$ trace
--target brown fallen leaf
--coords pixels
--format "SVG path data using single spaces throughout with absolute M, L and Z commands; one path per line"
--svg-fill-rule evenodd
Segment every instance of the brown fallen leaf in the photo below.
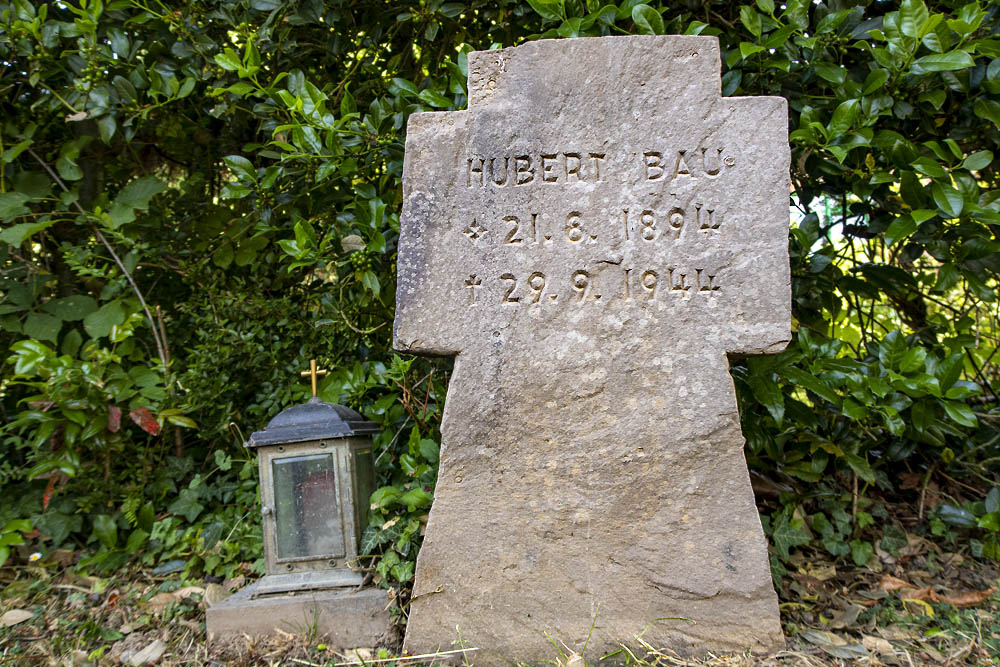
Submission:
M 883 638 L 870 635 L 862 635 L 862 645 L 870 651 L 880 655 L 893 655 L 895 651 L 891 643 L 887 640 Z
M 902 589 L 910 588 L 914 589 L 917 588 L 915 585 L 888 574 L 884 574 L 880 581 L 879 588 L 889 592 Z
M 960 608 L 976 606 L 988 600 L 993 593 L 997 591 L 997 587 L 994 586 L 984 591 L 969 591 L 958 594 L 954 596 L 938 596 L 938 602 L 942 602 Z
M 11 609 L 0 616 L 0 627 L 9 627 L 23 622 L 33 617 L 33 613 L 23 609 Z
M 147 611 L 150 611 L 155 614 L 159 614 L 170 604 L 177 601 L 177 598 L 172 593 L 159 593 L 143 603 L 139 604 L 141 608 Z

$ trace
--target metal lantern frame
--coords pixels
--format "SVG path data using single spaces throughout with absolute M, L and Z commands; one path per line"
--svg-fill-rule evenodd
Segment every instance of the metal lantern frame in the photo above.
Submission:
M 379 428 L 351 408 L 325 402 L 315 396 L 306 403 L 286 409 L 269 422 L 265 429 L 252 434 L 244 446 L 257 451 L 260 477 L 264 547 L 267 574 L 261 581 L 255 596 L 362 585 L 363 575 L 350 567 L 358 557 L 358 547 L 368 519 L 368 500 L 376 485 L 372 438 Z

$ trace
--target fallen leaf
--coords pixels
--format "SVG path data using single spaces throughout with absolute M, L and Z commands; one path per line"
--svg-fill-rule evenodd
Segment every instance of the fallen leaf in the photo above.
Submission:
M 903 641 L 916 639 L 922 635 L 917 631 L 897 625 L 891 625 L 883 628 L 877 628 L 877 630 L 886 640 Z
M 245 583 L 245 576 L 241 574 L 235 577 L 224 580 L 222 584 L 223 588 L 230 592 L 234 592 L 242 588 Z
M 158 614 L 162 612 L 168 605 L 177 601 L 177 599 L 172 593 L 159 593 L 140 605 L 145 610 Z
M 832 579 L 837 576 L 837 571 L 834 565 L 829 564 L 827 565 L 820 565 L 806 569 L 805 574 L 814 578 L 820 581 L 826 581 Z
M 207 585 L 204 594 L 203 599 L 206 609 L 220 602 L 229 596 L 229 594 L 223 585 L 212 583 Z
M 0 616 L 0 627 L 10 627 L 23 622 L 33 617 L 33 613 L 22 609 L 11 609 Z
M 195 594 L 204 596 L 205 590 L 203 587 L 195 586 L 187 586 L 174 591 L 173 594 L 177 600 L 183 599 Z
M 939 601 L 957 607 L 970 607 L 979 605 L 988 600 L 993 593 L 997 591 L 997 587 L 995 586 L 983 591 L 969 591 L 953 596 L 937 596 Z
M 862 643 L 865 648 L 880 655 L 891 655 L 895 653 L 895 651 L 891 643 L 887 640 L 883 638 L 870 635 L 862 635 Z
M 917 587 L 903 580 L 888 574 L 884 574 L 880 580 L 879 589 L 890 592 L 901 589 L 910 588 L 916 589 Z
M 829 625 L 832 629 L 842 629 L 851 626 L 856 622 L 859 615 L 866 608 L 858 604 L 851 604 L 846 608 L 837 613 L 831 621 Z
M 133 667 L 138 667 L 142 665 L 155 663 L 162 657 L 167 648 L 167 644 L 161 640 L 155 640 L 140 651 L 132 655 L 127 663 Z
M 799 634 L 802 638 L 818 647 L 825 652 L 835 657 L 851 659 L 868 656 L 868 651 L 861 643 L 850 643 L 845 639 L 834 633 L 817 630 L 808 630 Z

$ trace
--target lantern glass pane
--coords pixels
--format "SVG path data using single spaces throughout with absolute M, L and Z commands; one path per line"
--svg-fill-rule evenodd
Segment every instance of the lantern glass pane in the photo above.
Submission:
M 335 480 L 335 462 L 332 454 L 276 458 L 272 460 L 272 473 L 274 489 L 277 554 L 279 560 L 315 557 L 340 557 L 344 555 L 344 540 Z

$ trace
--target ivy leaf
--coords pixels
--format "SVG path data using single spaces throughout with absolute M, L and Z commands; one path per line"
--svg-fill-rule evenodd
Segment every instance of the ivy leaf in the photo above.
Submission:
M 167 511 L 173 514 L 178 514 L 183 516 L 190 522 L 194 522 L 204 509 L 204 507 L 199 501 L 199 496 L 197 492 L 189 488 L 181 489 L 178 499 L 168 506 Z
M 804 522 L 800 519 L 789 520 L 783 513 L 774 524 L 771 536 L 774 546 L 782 560 L 788 560 L 790 555 L 789 549 L 810 543 L 810 536 L 804 529 Z

